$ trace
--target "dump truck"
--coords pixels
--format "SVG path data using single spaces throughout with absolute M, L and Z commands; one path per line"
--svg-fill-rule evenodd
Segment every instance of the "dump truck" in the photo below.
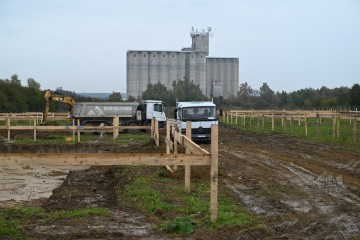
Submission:
M 61 102 L 69 106 L 69 118 L 71 119 L 80 120 L 80 125 L 89 125 L 98 126 L 102 124 L 109 126 L 113 125 L 113 121 L 114 117 L 120 117 L 120 126 L 146 126 L 150 125 L 152 119 L 157 119 L 159 122 L 159 127 L 164 127 L 166 120 L 166 116 L 164 110 L 164 102 L 157 100 L 145 100 L 138 102 L 80 102 L 76 103 L 74 99 L 70 96 L 61 95 L 60 93 L 53 93 L 49 90 L 45 91 L 44 99 L 45 103 L 44 106 L 42 124 L 45 124 L 50 108 L 51 101 Z
M 216 105 L 211 101 L 203 101 L 201 102 L 177 102 L 176 107 L 174 111 L 174 118 L 176 121 L 178 132 L 184 134 L 186 133 L 186 122 L 191 121 L 192 130 L 191 139 L 197 141 L 211 141 L 211 125 L 215 124 L 216 126 L 218 123 Z
M 153 118 L 158 119 L 160 128 L 164 126 L 166 121 L 166 116 L 164 110 L 164 105 L 162 101 L 154 100 L 144 100 L 139 102 L 84 102 L 76 103 L 71 112 L 71 118 L 75 119 L 75 120 L 79 119 L 81 125 L 99 125 L 102 123 L 109 126 L 113 124 L 113 117 L 120 117 L 120 126 L 143 126 L 150 125 Z

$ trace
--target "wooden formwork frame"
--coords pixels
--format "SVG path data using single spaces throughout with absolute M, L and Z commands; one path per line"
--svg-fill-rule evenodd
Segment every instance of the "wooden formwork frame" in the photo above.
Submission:
M 186 136 L 178 133 L 173 126 L 174 143 L 170 138 L 170 122 L 166 123 L 167 128 L 165 140 L 166 146 L 166 153 L 162 154 L 146 153 L 0 153 L 0 167 L 15 166 L 81 166 L 104 165 L 146 165 L 171 166 L 185 166 L 185 191 L 190 193 L 190 170 L 192 165 L 211 165 L 210 181 L 211 183 L 210 190 L 210 217 L 211 221 L 215 222 L 217 218 L 218 174 L 218 125 L 212 125 L 211 144 L 211 154 L 199 146 L 191 140 L 191 122 L 187 122 Z M 158 121 L 153 120 L 151 129 L 152 137 L 159 141 Z M 185 155 L 177 153 L 177 144 L 185 145 L 186 151 Z M 170 153 L 171 149 L 175 153 Z
M 31 125 L 25 126 L 11 126 L 11 120 L 19 120 L 19 115 L 15 117 L 7 116 L 3 119 L 5 122 L 6 126 L 0 126 L 0 130 L 5 130 L 8 134 L 8 141 L 10 141 L 11 132 L 12 130 L 25 131 L 33 131 L 34 135 L 34 141 L 38 140 L 37 139 L 37 132 L 40 131 L 57 132 L 55 131 L 61 132 L 65 131 L 72 132 L 74 140 L 75 138 L 76 132 L 78 137 L 76 141 L 81 142 L 81 132 L 113 132 L 113 139 L 116 139 L 118 137 L 120 130 L 130 129 L 131 130 L 141 130 L 152 129 L 151 132 L 152 136 L 156 142 L 157 145 L 159 145 L 159 126 L 157 121 L 153 121 L 156 119 L 152 119 L 152 126 L 119 126 L 119 117 L 115 117 L 113 120 L 113 126 L 81 126 L 79 119 L 76 124 L 74 119 L 72 122 L 72 125 L 62 126 L 38 126 L 38 119 L 32 119 L 31 117 L 25 118 L 20 118 L 22 120 L 29 120 Z

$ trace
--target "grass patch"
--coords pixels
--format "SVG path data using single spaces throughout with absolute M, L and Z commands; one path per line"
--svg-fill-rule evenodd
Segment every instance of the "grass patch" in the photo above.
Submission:
M 110 216 L 109 210 L 104 208 L 88 208 L 76 210 L 62 211 L 49 212 L 45 212 L 43 208 L 37 207 L 27 207 L 25 208 L 14 208 L 0 209 L 0 239 L 23 239 L 23 235 L 21 231 L 21 227 L 25 225 L 30 224 L 35 220 L 45 223 L 54 223 L 59 220 L 74 219 L 81 219 L 90 216 L 94 215 L 106 217 Z
M 331 118 L 322 118 L 320 122 L 317 118 L 307 118 L 307 136 L 305 133 L 305 126 L 303 118 L 299 123 L 298 119 L 294 119 L 290 122 L 289 118 L 284 125 L 281 118 L 274 118 L 274 130 L 272 130 L 272 121 L 271 117 L 258 117 L 246 117 L 245 119 L 242 117 L 232 117 L 232 123 L 228 122 L 228 123 L 222 122 L 225 124 L 234 128 L 235 128 L 268 134 L 278 133 L 290 136 L 300 137 L 312 141 L 333 143 L 340 144 L 347 149 L 360 152 L 360 131 L 357 129 L 356 136 L 357 142 L 353 143 L 353 123 L 346 119 L 339 119 L 336 125 L 335 135 L 335 139 L 334 136 L 333 126 Z M 223 121 L 227 121 L 224 118 Z
M 198 228 L 204 228 L 208 230 L 215 230 L 224 226 L 235 225 L 244 225 L 253 223 L 260 218 L 246 212 L 242 206 L 238 204 L 225 187 L 219 188 L 218 203 L 218 220 L 214 223 L 211 222 L 209 209 L 210 203 L 210 183 L 208 179 L 196 179 L 191 182 L 191 193 L 184 193 L 184 180 L 174 178 L 163 168 L 151 168 L 155 170 L 144 173 L 141 168 L 127 167 L 128 178 L 132 179 L 123 189 L 119 190 L 118 196 L 120 200 L 128 202 L 145 214 L 155 222 L 154 227 L 156 229 L 171 233 L 182 234 L 190 234 Z

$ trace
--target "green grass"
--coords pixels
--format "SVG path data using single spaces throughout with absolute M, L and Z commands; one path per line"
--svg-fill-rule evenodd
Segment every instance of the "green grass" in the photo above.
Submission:
M 138 168 L 128 167 L 129 178 L 134 179 L 119 192 L 119 198 L 132 203 L 135 208 L 139 209 L 145 214 L 149 216 L 155 223 L 154 228 L 169 232 L 180 234 L 190 234 L 198 228 L 213 229 L 215 230 L 226 225 L 244 225 L 252 223 L 259 220 L 259 218 L 246 212 L 242 206 L 241 207 L 225 188 L 219 188 L 218 203 L 218 219 L 214 223 L 210 221 L 210 184 L 209 180 L 196 179 L 191 182 L 191 193 L 184 193 L 184 180 L 170 178 L 164 168 L 159 169 L 149 173 L 134 177 L 134 172 L 138 172 Z
M 245 126 L 244 123 L 244 117 L 237 117 L 237 126 L 236 123 L 236 117 L 233 116 L 232 123 L 224 123 L 234 128 L 264 133 L 268 134 L 277 133 L 304 138 L 313 141 L 335 143 L 339 143 L 347 147 L 360 152 L 360 131 L 359 126 L 356 133 L 356 143 L 353 142 L 353 137 L 352 124 L 350 124 L 350 120 L 342 119 L 336 125 L 340 127 L 335 132 L 336 134 L 334 139 L 333 132 L 332 118 L 322 118 L 321 123 L 315 118 L 307 118 L 307 136 L 305 133 L 305 126 L 303 118 L 299 125 L 298 119 L 294 119 L 293 121 L 287 120 L 285 127 L 282 123 L 282 119 L 278 118 L 274 118 L 274 130 L 272 130 L 272 121 L 271 117 L 254 117 L 250 119 L 250 117 L 245 117 Z
M 62 211 L 49 212 L 45 212 L 43 208 L 37 207 L 30 207 L 20 208 L 16 207 L 14 208 L 0 209 L 0 239 L 23 239 L 23 235 L 21 231 L 21 227 L 28 224 L 31 224 L 35 219 L 40 222 L 47 223 L 55 223 L 59 220 L 74 219 L 81 219 L 90 216 L 94 215 L 106 217 L 110 216 L 109 210 L 104 208 L 88 208 L 76 210 Z

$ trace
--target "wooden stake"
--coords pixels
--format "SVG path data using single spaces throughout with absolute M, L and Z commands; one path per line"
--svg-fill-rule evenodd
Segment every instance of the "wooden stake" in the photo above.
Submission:
M 81 132 L 80 129 L 80 119 L 78 119 L 77 122 L 78 136 L 78 142 L 82 141 L 80 139 Z
M 304 120 L 305 132 L 305 136 L 309 135 L 308 134 L 307 123 L 307 116 L 308 115 L 304 114 Z
M 36 133 L 36 121 L 35 119 L 33 123 L 34 129 L 34 140 L 35 142 L 37 138 Z
M 352 131 L 353 135 L 353 142 L 356 143 L 357 138 L 356 134 L 356 130 L 357 126 L 356 127 L 357 123 L 357 119 L 355 116 L 353 119 Z
M 332 125 L 333 139 L 336 139 L 336 116 L 334 113 L 332 116 Z
M 7 126 L 8 127 L 10 127 L 10 118 L 8 117 L 6 118 Z M 11 134 L 10 129 L 8 129 L 8 140 L 10 143 L 10 138 Z
M 337 131 L 337 138 L 341 137 L 340 136 L 340 124 L 341 118 L 340 120 L 340 115 L 338 115 L 337 120 L 337 129 L 336 127 Z
M 118 129 L 119 123 L 119 116 L 115 116 L 113 120 L 113 128 L 114 126 L 113 133 L 113 140 L 114 140 L 118 137 L 119 133 L 119 127 Z
M 73 141 L 75 141 L 75 127 L 72 132 Z M 75 124 L 75 119 L 72 119 L 72 125 L 74 128 Z
M 190 189 L 191 171 L 191 166 L 189 165 L 185 165 L 185 192 L 190 193 L 191 189 Z M 191 139 L 191 121 L 187 121 L 186 124 L 186 136 Z M 188 148 L 186 148 L 185 152 L 186 154 L 190 154 L 190 152 Z
M 211 188 L 210 205 L 211 221 L 214 222 L 217 220 L 217 213 L 218 193 L 218 125 L 212 125 L 211 130 L 211 160 L 212 158 L 211 165 Z

